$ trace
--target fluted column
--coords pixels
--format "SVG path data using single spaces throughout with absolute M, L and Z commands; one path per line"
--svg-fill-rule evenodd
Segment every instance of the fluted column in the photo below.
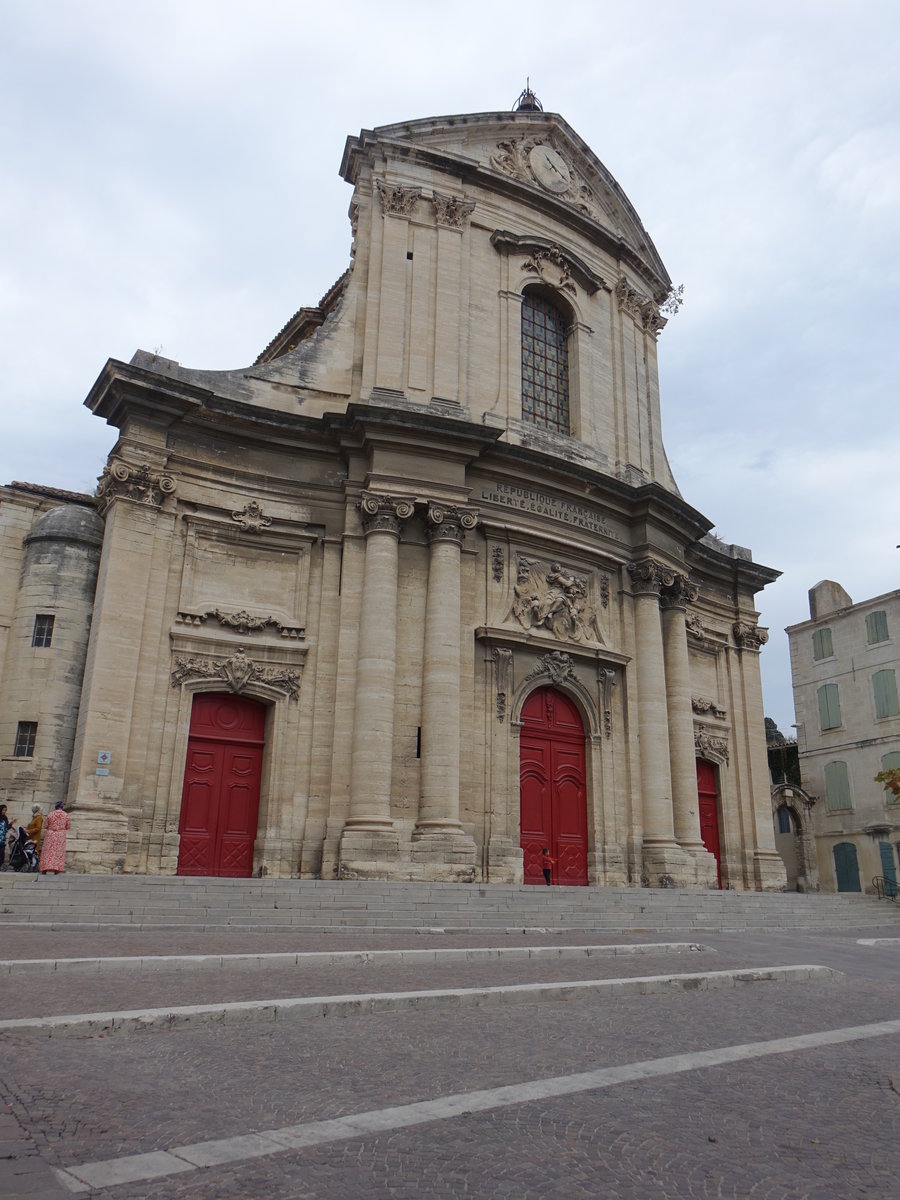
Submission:
M 674 830 L 670 765 L 666 684 L 659 603 L 660 589 L 673 583 L 675 573 L 653 559 L 647 558 L 629 565 L 634 601 L 635 645 L 641 776 L 643 807 L 643 833 L 645 848 L 654 843 L 674 846 Z
M 474 842 L 460 825 L 460 638 L 461 604 L 460 559 L 465 533 L 477 525 L 477 512 L 429 503 L 426 515 L 426 526 L 429 543 L 429 564 L 425 616 L 423 668 L 421 745 L 421 790 L 417 825 L 413 835 L 413 862 L 430 863 L 429 878 L 454 878 L 469 874 L 474 863 Z
M 398 849 L 391 816 L 391 787 L 392 771 L 399 543 L 401 523 L 413 513 L 413 501 L 365 493 L 358 503 L 366 539 L 359 635 L 351 765 L 350 811 L 341 839 L 341 873 L 381 874 L 380 861 L 396 857 Z
M 672 584 L 661 592 L 662 626 L 668 712 L 670 765 L 673 797 L 674 829 L 677 842 L 694 858 L 697 883 L 715 887 L 716 875 L 715 859 L 705 848 L 701 840 L 689 662 L 685 618 L 686 605 L 697 597 L 698 589 L 685 575 L 676 575 Z

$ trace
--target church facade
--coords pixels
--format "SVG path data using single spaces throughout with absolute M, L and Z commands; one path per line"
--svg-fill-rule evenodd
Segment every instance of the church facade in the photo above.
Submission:
M 316 307 L 300 309 L 251 367 L 226 373 L 195 370 L 146 352 L 106 364 L 85 403 L 118 432 L 94 498 L 13 484 L 0 492 L 2 677 L 0 789 L 13 811 L 65 797 L 72 814 L 69 861 L 73 870 L 542 883 L 547 859 L 556 884 L 782 888 L 785 874 L 774 844 L 762 710 L 756 593 L 778 574 L 710 535 L 711 523 L 680 496 L 662 444 L 656 346 L 674 293 L 660 256 L 618 183 L 561 116 L 542 112 L 530 93 L 516 111 L 421 120 L 365 131 L 347 141 L 340 172 L 353 190 L 351 267 Z

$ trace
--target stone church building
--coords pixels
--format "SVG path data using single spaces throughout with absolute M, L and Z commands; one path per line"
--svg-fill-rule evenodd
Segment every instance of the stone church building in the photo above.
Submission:
M 572 128 L 526 92 L 515 111 L 413 120 L 348 138 L 340 172 L 351 188 L 352 264 L 316 307 L 299 309 L 251 366 L 223 372 L 190 369 L 145 351 L 105 365 L 85 404 L 118 432 L 94 498 L 23 483 L 0 489 L 0 791 L 16 817 L 65 797 L 72 816 L 69 867 L 87 871 L 541 883 L 545 846 L 558 884 L 781 888 L 786 877 L 775 848 L 764 736 L 755 594 L 778 574 L 710 535 L 711 522 L 681 498 L 662 443 L 656 343 L 676 300 L 662 260 L 619 184 Z

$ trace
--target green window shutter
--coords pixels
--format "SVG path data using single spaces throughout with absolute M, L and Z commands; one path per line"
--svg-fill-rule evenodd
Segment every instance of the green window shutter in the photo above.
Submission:
M 876 672 L 873 676 L 876 716 L 880 718 L 900 715 L 900 704 L 898 704 L 898 696 L 895 672 L 889 668 Z
M 820 721 L 820 727 L 823 731 L 841 727 L 841 715 L 838 685 L 830 683 L 821 686 L 817 691 Z
M 833 656 L 832 634 L 830 628 L 824 628 L 814 632 L 812 637 L 813 645 L 813 656 L 816 661 Z
M 888 640 L 889 636 L 885 611 L 876 611 L 866 616 L 867 642 L 872 644 Z
M 896 770 L 900 769 L 900 752 L 892 751 L 882 756 L 881 761 L 882 770 Z
M 847 766 L 845 761 L 835 761 L 826 765 L 825 770 L 826 798 L 826 806 L 828 811 L 850 810 L 852 806 Z

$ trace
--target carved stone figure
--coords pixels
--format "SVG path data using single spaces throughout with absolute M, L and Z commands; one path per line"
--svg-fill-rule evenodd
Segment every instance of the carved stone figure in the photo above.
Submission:
M 537 664 L 525 678 L 525 682 L 548 674 L 552 685 L 559 686 L 567 681 L 576 681 L 572 657 L 564 652 L 554 651 L 539 657 Z
M 557 560 L 548 565 L 521 556 L 518 561 L 515 601 L 512 607 L 512 614 L 525 629 L 547 629 L 556 639 L 583 642 L 602 642 L 596 611 L 589 601 L 586 578 L 563 568 Z

